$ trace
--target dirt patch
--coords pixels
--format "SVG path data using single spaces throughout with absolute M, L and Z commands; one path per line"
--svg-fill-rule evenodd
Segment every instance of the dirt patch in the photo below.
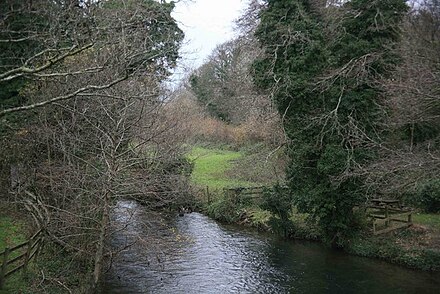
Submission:
M 431 228 L 427 226 L 419 225 L 414 225 L 409 228 L 401 231 L 394 234 L 395 238 L 396 238 L 395 243 L 408 250 L 416 248 L 423 249 L 431 249 L 440 250 L 440 232 Z

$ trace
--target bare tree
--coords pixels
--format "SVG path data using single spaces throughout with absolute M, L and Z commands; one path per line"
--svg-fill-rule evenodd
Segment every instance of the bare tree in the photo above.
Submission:
M 172 5 L 148 1 L 138 2 L 121 0 L 100 2 L 74 1 L 61 2 L 35 1 L 20 5 L 10 0 L 10 15 L 26 12 L 43 18 L 46 31 L 30 25 L 29 29 L 19 33 L 41 45 L 32 52 L 8 65 L 6 61 L 10 56 L 2 55 L 3 68 L 0 72 L 0 83 L 24 82 L 20 86 L 20 94 L 26 98 L 25 104 L 1 109 L 0 113 L 7 121 L 14 113 L 31 109 L 34 125 L 22 124 L 21 129 L 25 135 L 16 148 L 28 144 L 36 151 L 28 154 L 26 165 L 36 171 L 33 183 L 14 187 L 14 194 L 19 203 L 24 203 L 38 224 L 44 228 L 51 240 L 94 269 L 90 281 L 90 289 L 98 289 L 107 258 L 116 250 L 108 244 L 108 238 L 112 233 L 110 214 L 118 200 L 127 198 L 139 200 L 148 208 L 166 207 L 185 194 L 186 177 L 180 174 L 185 167 L 178 144 L 170 140 L 170 132 L 175 132 L 175 125 L 167 121 L 164 112 L 165 92 L 161 84 L 176 63 L 178 47 L 184 36 L 170 15 Z M 8 35 L 7 22 L 3 22 L 2 36 Z M 10 40 L 21 42 L 15 35 L 11 33 Z M 9 138 L 20 137 L 16 131 Z M 29 160 L 32 154 L 37 156 Z
M 219 45 L 212 53 L 208 61 L 193 73 L 190 78 L 190 86 L 198 102 L 212 117 L 217 118 L 235 126 L 242 126 L 251 139 L 262 140 L 274 145 L 281 144 L 284 140 L 280 119 L 269 93 L 263 93 L 255 88 L 252 76 L 252 65 L 256 58 L 262 54 L 262 50 L 256 40 L 248 35 L 244 35 L 234 40 Z M 243 30 L 247 32 L 252 24 L 245 23 Z M 241 18 L 240 27 L 245 20 Z M 249 21 L 254 25 L 254 21 Z
M 126 79 L 141 68 L 156 66 L 158 76 L 164 75 L 170 67 L 174 66 L 177 58 L 175 48 L 180 44 L 182 32 L 169 24 L 170 19 L 169 12 L 173 6 L 165 3 L 160 10 L 148 10 L 148 6 L 159 6 L 153 1 L 148 1 L 143 4 L 126 1 L 82 1 L 72 0 L 59 3 L 45 0 L 25 2 L 10 0 L 2 5 L 5 16 L 0 24 L 0 43 L 7 47 L 3 55 L 0 76 L 0 83 L 4 84 L 19 79 L 42 81 L 60 80 L 69 76 L 83 76 L 84 82 L 73 87 L 65 87 L 65 91 L 59 95 L 46 97 L 37 101 L 30 100 L 27 104 L 0 110 L 0 115 L 24 110 L 28 110 L 80 96 L 87 96 L 96 91 L 108 88 Z M 119 56 L 94 59 L 92 64 L 82 63 L 74 69 L 61 65 L 84 53 L 91 55 L 108 50 L 118 50 Z M 102 79 L 93 84 L 87 82 L 88 75 L 112 69 L 115 74 L 108 80 Z M 16 55 L 15 50 L 21 43 L 28 52 Z M 13 29 L 21 19 L 26 20 L 25 27 L 18 30 Z M 171 36 L 165 32 L 174 29 L 177 35 Z
M 424 1 L 423 3 L 419 2 L 407 16 L 403 25 L 403 39 L 396 51 L 402 58 L 402 62 L 396 69 L 391 78 L 381 81 L 386 93 L 383 103 L 388 115 L 384 128 L 388 135 L 380 145 L 381 155 L 379 160 L 366 168 L 366 172 L 370 175 L 368 183 L 372 189 L 382 189 L 385 193 L 402 195 L 415 192 L 424 182 L 437 178 L 440 168 L 440 155 L 438 145 L 440 125 L 440 99 L 438 88 L 440 77 L 438 70 L 440 62 L 438 53 L 440 49 L 439 45 L 440 37 L 439 24 L 440 6 L 438 1 Z

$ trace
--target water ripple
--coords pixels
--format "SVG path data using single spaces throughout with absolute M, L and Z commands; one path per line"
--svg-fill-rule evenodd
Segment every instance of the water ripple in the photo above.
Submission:
M 168 219 L 159 214 L 147 213 L 135 201 L 120 201 L 115 209 L 112 221 L 117 232 L 111 236 L 112 246 L 116 248 L 126 248 L 114 259 L 114 265 L 107 276 L 105 293 L 155 293 L 280 293 L 435 293 L 439 286 L 438 276 L 408 270 L 377 261 L 353 257 L 326 249 L 316 244 L 297 242 L 286 242 L 271 236 L 264 235 L 230 226 L 223 226 L 198 213 L 187 214 L 183 217 Z

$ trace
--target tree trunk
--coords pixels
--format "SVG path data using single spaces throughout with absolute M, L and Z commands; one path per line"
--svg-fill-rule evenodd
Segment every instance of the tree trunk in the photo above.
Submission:
M 109 222 L 108 217 L 108 192 L 106 192 L 104 198 L 104 205 L 99 237 L 95 256 L 94 269 L 92 289 L 91 293 L 98 292 L 101 280 L 101 275 L 104 259 L 104 252 L 105 240 Z

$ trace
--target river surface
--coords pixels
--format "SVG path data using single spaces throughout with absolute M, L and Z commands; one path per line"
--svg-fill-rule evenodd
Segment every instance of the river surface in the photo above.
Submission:
M 440 293 L 440 275 L 411 270 L 376 260 L 352 256 L 325 247 L 316 243 L 281 240 L 275 236 L 233 226 L 222 225 L 199 213 L 186 214 L 182 217 L 165 217 L 155 213 L 143 211 L 142 206 L 132 201 L 120 201 L 114 211 L 113 222 L 118 229 L 111 237 L 112 247 L 120 249 L 120 253 L 114 256 L 112 266 L 106 275 L 106 285 L 103 293 L 166 293 L 310 293 Z

